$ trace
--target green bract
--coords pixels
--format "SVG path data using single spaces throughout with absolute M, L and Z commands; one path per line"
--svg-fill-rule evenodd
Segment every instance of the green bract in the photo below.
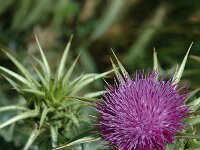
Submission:
M 91 104 L 93 101 L 92 97 L 100 94 L 101 92 L 88 93 L 87 96 L 81 97 L 76 94 L 86 86 L 91 83 L 95 80 L 103 77 L 113 71 L 109 71 L 101 74 L 96 73 L 84 74 L 72 79 L 71 77 L 79 56 L 75 59 L 71 66 L 66 70 L 65 69 L 66 61 L 70 46 L 71 40 L 67 44 L 56 72 L 54 77 L 48 62 L 38 41 L 37 36 L 36 39 L 42 59 L 34 58 L 37 63 L 39 64 L 40 68 L 38 68 L 34 65 L 32 65 L 34 69 L 37 76 L 37 79 L 14 57 L 10 54 L 4 50 L 3 51 L 8 57 L 15 65 L 20 72 L 19 74 L 8 69 L 4 67 L 0 66 L 0 70 L 4 73 L 3 75 L 12 86 L 24 97 L 27 102 L 27 106 L 6 106 L 0 107 L 0 112 L 7 111 L 20 111 L 21 113 L 0 124 L 0 129 L 12 124 L 17 121 L 28 118 L 31 123 L 31 127 L 33 129 L 25 146 L 23 150 L 28 150 L 35 140 L 40 137 L 44 141 L 49 138 L 51 138 L 51 144 L 53 148 L 57 147 L 64 142 L 68 142 L 69 147 L 74 144 L 83 143 L 84 141 L 93 140 L 92 137 L 86 137 L 82 139 L 75 137 L 79 134 L 79 129 L 84 122 L 89 123 L 90 121 L 87 115 L 83 113 L 82 108 Z

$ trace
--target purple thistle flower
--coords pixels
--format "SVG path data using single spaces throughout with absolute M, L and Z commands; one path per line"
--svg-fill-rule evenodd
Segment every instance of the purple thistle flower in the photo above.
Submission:
M 100 114 L 100 118 L 98 124 L 99 129 L 102 136 L 104 140 L 109 141 L 111 145 L 115 147 L 119 150 L 164 150 L 166 144 L 173 142 L 175 133 L 179 131 L 183 128 L 183 124 L 181 122 L 185 115 L 188 111 L 188 107 L 184 106 L 184 101 L 188 95 L 185 86 L 177 89 L 172 80 L 165 81 L 162 79 L 158 81 L 156 79 L 156 73 L 149 71 L 146 76 L 144 72 L 140 73 L 136 72 L 134 80 L 131 79 L 128 74 L 125 78 L 125 82 L 119 81 L 119 85 L 115 80 L 115 86 L 113 87 L 109 85 L 106 90 L 109 92 L 103 95 L 104 100 L 103 103 L 97 104 L 96 108 Z

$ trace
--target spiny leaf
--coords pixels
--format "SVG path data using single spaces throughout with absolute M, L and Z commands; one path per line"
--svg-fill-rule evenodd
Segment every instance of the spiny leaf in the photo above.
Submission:
M 7 58 L 11 58 L 10 59 L 16 66 L 20 71 L 26 78 L 26 79 L 30 80 L 28 81 L 33 85 L 31 86 L 35 86 L 35 84 L 38 84 L 36 80 L 34 79 L 33 78 L 26 68 L 14 57 L 10 54 L 4 50 L 1 50 L 9 57 Z
M 89 137 L 85 137 L 80 139 L 79 139 L 69 143 L 63 146 L 53 149 L 54 150 L 58 150 L 71 146 L 83 143 L 86 143 L 100 140 L 102 138 Z
M 8 69 L 1 66 L 0 65 L 0 70 L 1 70 L 13 77 L 19 81 L 23 83 L 29 87 L 32 88 L 32 86 L 30 85 L 32 85 L 27 79 L 16 73 Z
M 78 81 L 81 82 L 75 86 L 74 87 L 72 90 L 72 94 L 74 94 L 89 84 L 94 81 L 109 74 L 110 73 L 114 71 L 112 70 L 96 75 L 94 75 L 94 76 L 90 78 L 85 80 L 86 81 L 80 81 L 82 80 Z
M 97 97 L 106 93 L 108 92 L 104 90 L 102 91 L 100 91 L 88 93 L 83 96 L 84 97 L 88 98 L 92 98 Z
M 69 113 L 64 115 L 69 118 L 70 120 L 71 118 L 71 120 L 76 127 L 79 128 L 80 126 L 79 121 L 74 113 Z
M 38 44 L 39 50 L 44 64 L 46 73 L 46 77 L 48 80 L 49 82 L 50 80 L 51 74 L 51 70 L 47 60 L 42 49 L 37 37 L 38 36 L 35 36 L 37 44 Z
M 79 75 L 81 76 L 76 77 L 73 81 L 68 83 L 69 84 L 66 83 L 64 90 L 65 95 L 69 95 L 74 87 L 80 82 L 81 82 L 82 78 L 84 78 L 85 75 L 83 74 Z
M 94 100 L 98 100 L 96 99 L 87 97 L 83 97 L 71 96 L 67 96 L 64 98 L 69 99 L 75 99 L 85 103 L 92 104 L 93 104 Z
M 42 70 L 44 75 L 46 74 L 46 70 L 44 65 L 42 61 L 41 61 L 37 58 L 36 57 L 32 57 L 39 65 L 40 66 Z M 33 64 L 33 66 L 34 66 L 34 65 Z
M 13 86 L 13 88 L 19 92 L 19 84 L 18 84 L 14 81 L 5 75 L 1 75 Z
M 186 105 L 189 106 L 189 107 L 191 111 L 195 111 L 200 108 L 200 97 L 196 99 L 191 101 L 189 104 Z
M 27 111 L 18 115 L 17 115 L 10 119 L 6 121 L 1 124 L 0 125 L 0 129 L 1 129 L 17 121 L 28 118 L 35 117 L 39 114 L 39 110 L 37 108 L 34 110 Z
M 186 102 L 192 98 L 196 93 L 200 91 L 200 88 L 198 88 L 189 93 L 189 95 L 185 101 Z
M 42 83 L 43 87 L 44 86 L 48 91 L 50 86 L 48 84 L 49 82 L 45 80 L 45 79 L 37 68 L 33 65 L 32 65 L 39 78 Z
M 58 130 L 56 125 L 55 127 L 51 125 L 50 128 L 51 134 L 52 146 L 54 149 L 57 145 L 58 139 Z
M 62 56 L 61 61 L 59 65 L 58 74 L 58 80 L 61 78 L 64 72 L 64 65 L 65 67 L 67 57 L 71 43 L 73 36 L 71 36 L 69 41 L 66 47 Z
M 49 110 L 45 104 L 43 102 L 43 109 L 42 114 L 40 119 L 39 128 L 41 128 L 47 115 L 49 111 Z
M 104 77 L 110 73 L 114 71 L 114 69 L 111 70 L 100 74 L 98 73 L 91 73 L 83 75 L 77 84 L 77 85 L 87 81 L 88 80 L 92 80 L 97 79 L 103 77 Z M 100 76 L 102 77 L 99 77 Z
M 21 111 L 29 111 L 31 110 L 25 107 L 14 105 L 12 106 L 6 106 L 0 107 L 0 112 L 7 111 L 14 111 L 12 110 Z
M 77 84 L 85 75 L 83 72 L 82 74 L 77 77 L 70 82 L 69 85 L 73 86 Z
M 193 116 L 185 119 L 184 122 L 185 124 L 190 125 L 192 126 L 200 123 L 200 115 L 196 115 L 198 116 Z
M 80 83 L 81 83 L 86 80 L 90 78 L 92 78 L 96 75 L 98 75 L 98 73 L 92 73 L 86 74 L 82 73 L 81 75 L 77 77 L 71 82 L 70 81 L 68 87 L 66 87 L 66 92 L 67 90 L 69 94 L 70 93 L 74 87 L 78 85 Z
M 186 133 L 179 133 L 174 137 L 178 138 L 191 139 L 200 139 L 200 134 L 196 134 Z
M 38 131 L 37 127 L 36 129 L 34 129 L 31 133 L 27 142 L 24 148 L 22 149 L 24 150 L 28 150 L 36 139 L 40 134 L 41 133 L 39 129 Z
M 80 54 L 79 54 L 73 63 L 70 67 L 63 79 L 62 85 L 65 86 L 62 88 L 65 88 L 67 83 L 70 81 L 68 81 L 73 71 L 78 60 L 80 56 Z
M 33 89 L 20 89 L 20 91 L 28 93 L 30 93 L 40 96 L 45 96 L 45 93 L 39 90 Z

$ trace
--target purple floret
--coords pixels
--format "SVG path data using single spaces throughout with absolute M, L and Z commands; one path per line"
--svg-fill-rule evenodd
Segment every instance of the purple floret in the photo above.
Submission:
M 174 139 L 174 135 L 184 127 L 181 121 L 185 116 L 189 109 L 184 105 L 184 100 L 189 96 L 185 87 L 174 88 L 178 86 L 173 84 L 172 80 L 165 81 L 162 79 L 158 81 L 156 79 L 156 73 L 148 71 L 148 74 L 140 73 L 135 72 L 135 78 L 131 79 L 127 74 L 125 82 L 120 81 L 118 85 L 116 82 L 114 87 L 108 86 L 107 89 L 107 93 L 103 95 L 104 102 L 96 105 L 96 107 L 100 114 L 100 118 L 98 124 L 99 129 L 102 136 L 104 140 L 109 141 L 111 145 L 115 147 L 119 150 L 164 150 L 166 144 L 172 143 Z

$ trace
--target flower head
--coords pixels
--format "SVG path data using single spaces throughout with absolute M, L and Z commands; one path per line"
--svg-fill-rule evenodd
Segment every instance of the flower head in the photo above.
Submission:
M 156 73 L 148 71 L 148 74 L 135 72 L 135 78 L 131 79 L 127 74 L 125 78 L 125 82 L 119 80 L 119 85 L 116 81 L 114 87 L 110 86 L 107 87 L 107 93 L 103 95 L 104 101 L 96 106 L 96 107 L 100 114 L 100 118 L 98 124 L 102 136 L 105 140 L 109 141 L 111 145 L 116 147 L 119 150 L 155 150 L 153 149 L 163 150 L 165 149 L 165 145 L 173 142 L 175 133 L 179 131 L 183 128 L 183 124 L 181 122 L 185 115 L 188 111 L 188 107 L 184 106 L 184 101 L 188 94 L 184 87 L 179 88 L 171 81 L 173 80 L 164 81 L 164 79 L 156 80 Z

